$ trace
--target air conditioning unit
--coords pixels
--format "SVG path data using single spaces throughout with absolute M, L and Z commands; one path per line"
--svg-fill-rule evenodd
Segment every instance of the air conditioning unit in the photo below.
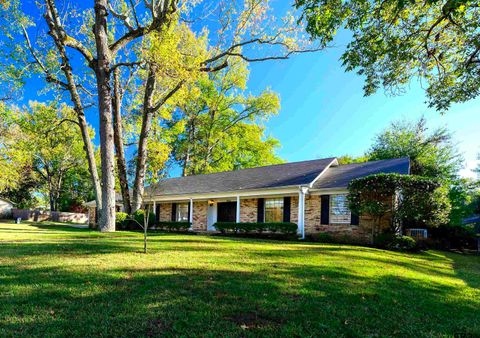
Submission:
M 406 231 L 408 236 L 418 239 L 424 239 L 428 238 L 428 233 L 427 229 L 407 229 Z

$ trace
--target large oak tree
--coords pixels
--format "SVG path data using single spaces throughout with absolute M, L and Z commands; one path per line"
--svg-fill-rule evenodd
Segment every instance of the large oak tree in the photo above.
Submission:
M 213 3 L 209 2 L 169 0 L 151 1 L 96 0 L 83 5 L 69 0 L 58 7 L 55 0 L 39 1 L 37 14 L 32 17 L 25 16 L 20 1 L 12 1 L 2 5 L 3 30 L 11 48 L 5 48 L 0 58 L 2 68 L 11 70 L 10 80 L 20 82 L 33 73 L 42 74 L 47 84 L 46 89 L 54 89 L 58 94 L 58 98 L 69 102 L 73 105 L 81 131 L 100 214 L 100 230 L 113 232 L 115 221 L 115 165 L 118 169 L 124 198 L 129 198 L 128 180 L 126 179 L 125 156 L 122 152 L 121 110 L 123 101 L 122 90 L 130 82 L 142 92 L 143 99 L 140 104 L 142 117 L 137 153 L 137 159 L 132 198 L 132 212 L 140 207 L 142 199 L 152 119 L 159 109 L 171 99 L 200 72 L 215 72 L 228 67 L 232 59 L 240 58 L 248 62 L 285 59 L 296 53 L 320 50 L 322 46 L 309 42 L 297 26 L 295 15 L 274 16 L 266 0 L 252 0 Z M 94 156 L 94 147 L 89 135 L 85 116 L 89 109 L 98 110 L 101 162 L 101 174 L 99 178 Z M 201 35 L 208 36 L 209 43 L 203 51 L 191 56 L 184 51 L 189 51 L 188 44 L 198 40 Z M 23 43 L 18 43 L 18 34 L 23 35 Z M 117 162 L 113 155 L 116 143 Z

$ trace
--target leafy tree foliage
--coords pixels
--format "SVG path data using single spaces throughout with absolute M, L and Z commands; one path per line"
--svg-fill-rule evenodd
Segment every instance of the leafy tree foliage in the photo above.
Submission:
M 456 180 L 451 184 L 448 196 L 452 206 L 449 218 L 450 220 L 450 225 L 461 226 L 463 219 L 469 217 L 473 214 L 476 214 L 480 212 L 480 183 L 470 179 L 462 178 L 457 180 Z
M 20 200 L 26 200 L 24 193 L 40 192 L 46 196 L 51 210 L 57 211 L 62 205 L 62 209 L 68 209 L 73 203 L 78 206 L 91 196 L 91 182 L 88 178 L 88 170 L 83 149 L 83 142 L 73 119 L 74 114 L 70 108 L 66 106 L 48 105 L 36 102 L 31 102 L 29 108 L 13 109 L 14 114 L 10 114 L 5 122 L 11 130 L 18 130 L 21 137 L 7 140 L 10 146 L 15 152 L 24 154 L 32 171 L 29 176 L 22 178 L 21 190 L 11 190 L 13 194 L 16 191 L 20 194 L 17 198 L 11 198 L 15 201 Z
M 28 156 L 28 154 L 24 149 L 17 146 L 17 140 L 20 140 L 24 137 L 22 132 L 18 125 L 12 125 L 11 121 L 15 116 L 15 111 L 4 103 L 0 103 L 0 193 L 12 191 L 21 186 L 25 179 L 30 176 L 31 166 L 31 160 Z
M 391 214 L 391 230 L 395 233 L 401 231 L 403 224 L 412 227 L 435 227 L 448 222 L 450 206 L 446 191 L 438 181 L 428 178 L 412 175 L 386 174 L 377 174 L 353 180 L 349 185 L 349 206 L 353 212 L 360 214 L 370 214 L 375 220 L 375 225 L 373 229 L 374 235 L 378 233 L 381 219 L 385 214 Z
M 17 72 L 21 82 L 36 73 L 43 75 L 46 83 L 45 90 L 53 89 L 59 100 L 67 100 L 72 103 L 81 130 L 100 215 L 99 219 L 101 231 L 114 231 L 115 221 L 115 161 L 125 205 L 134 211 L 140 208 L 143 195 L 149 150 L 155 149 L 150 142 L 152 121 L 164 105 L 169 104 L 204 73 L 213 73 L 226 68 L 236 59 L 252 62 L 286 59 L 295 54 L 320 50 L 319 44 L 308 39 L 303 29 L 297 26 L 295 16 L 289 13 L 283 16 L 275 16 L 267 0 L 221 2 L 212 7 L 211 2 L 171 0 L 148 1 L 96 0 L 87 5 L 82 2 L 67 1 L 62 7 L 56 0 L 45 0 L 38 2 L 38 10 L 30 16 L 23 13 L 21 3 L 17 0 L 3 7 L 0 16 L 9 18 L 2 29 L 9 32 L 5 37 L 10 47 L 0 57 L 4 56 Z M 124 152 L 121 110 L 124 104 L 128 106 L 133 101 L 123 96 L 122 90 L 130 85 L 140 92 L 141 101 L 137 103 L 141 117 L 137 149 Z M 85 111 L 91 107 L 97 108 L 99 122 L 101 177 L 96 168 L 94 148 L 88 134 Z M 129 198 L 129 183 L 125 154 L 136 154 L 131 204 Z M 149 158 L 152 164 L 161 162 L 163 154 L 155 154 Z M 15 62 L 9 59 L 11 52 L 17 50 Z M 40 38 L 36 40 L 30 37 L 36 32 Z M 19 34 L 24 38 L 20 43 Z
M 430 132 L 425 119 L 422 118 L 415 122 L 405 121 L 398 121 L 394 122 L 383 132 L 376 136 L 371 147 L 367 152 L 366 156 L 371 160 L 378 160 L 403 157 L 409 157 L 411 161 L 411 173 L 417 175 L 434 178 L 445 182 L 449 182 L 457 176 L 462 164 L 462 158 L 454 144 L 452 134 L 445 128 L 439 128 Z
M 391 1 L 379 0 L 368 1 L 360 0 L 296 0 L 296 7 L 303 11 L 302 21 L 306 22 L 308 31 L 313 38 L 317 38 L 325 45 L 332 41 L 337 31 L 344 28 L 352 32 L 352 39 L 342 57 L 343 64 L 348 71 L 356 70 L 358 74 L 366 76 L 364 89 L 366 96 L 375 93 L 381 85 L 389 92 L 395 94 L 401 93 L 412 78 L 418 78 L 427 85 L 426 92 L 430 106 L 442 111 L 448 109 L 452 103 L 463 102 L 477 97 L 480 90 L 480 35 L 478 31 L 478 24 L 480 20 L 480 6 L 476 0 L 395 0 Z
M 172 144 L 173 160 L 183 168 L 183 175 L 199 174 L 238 169 L 270 164 L 280 163 L 281 159 L 275 155 L 274 151 L 279 146 L 279 142 L 273 138 L 264 136 L 265 128 L 260 124 L 279 111 L 279 99 L 276 94 L 267 89 L 257 96 L 245 94 L 248 72 L 245 62 L 236 62 L 236 65 L 198 81 L 196 91 L 190 91 L 191 95 L 178 107 L 170 124 L 170 129 L 177 129 L 179 133 Z
M 340 165 L 347 164 L 360 163 L 369 161 L 369 159 L 366 155 L 355 157 L 347 154 L 345 155 L 344 155 L 337 157 L 337 159 Z
M 477 175 L 477 176 L 480 181 L 480 161 L 477 166 L 474 170 L 474 171 Z M 478 154 L 477 159 L 479 162 L 480 160 L 480 154 Z

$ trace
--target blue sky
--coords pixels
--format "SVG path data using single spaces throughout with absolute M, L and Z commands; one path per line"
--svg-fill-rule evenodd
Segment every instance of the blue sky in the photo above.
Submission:
M 418 81 L 414 80 L 406 90 L 405 95 L 393 97 L 387 95 L 380 89 L 375 95 L 363 97 L 363 78 L 352 72 L 345 72 L 339 60 L 345 45 L 345 34 L 337 38 L 335 47 L 319 53 L 295 56 L 288 60 L 256 64 L 252 65 L 249 86 L 254 91 L 269 87 L 281 95 L 281 109 L 280 114 L 267 123 L 269 133 L 280 140 L 282 145 L 278 155 L 289 161 L 294 161 L 347 154 L 356 156 L 364 153 L 372 143 L 372 138 L 387 127 L 391 122 L 401 119 L 417 119 L 424 115 L 431 127 L 445 126 L 454 133 L 454 137 L 466 160 L 466 168 L 461 174 L 465 176 L 474 176 L 471 170 L 477 164 L 476 157 L 480 150 L 480 138 L 477 133 L 480 122 L 480 99 L 455 105 L 443 116 L 426 104 L 425 94 Z
M 348 38 L 347 34 L 341 34 L 335 41 L 336 47 L 318 53 L 297 55 L 288 60 L 263 62 L 252 64 L 248 89 L 255 94 L 268 87 L 278 93 L 281 99 L 281 110 L 279 115 L 271 119 L 267 124 L 267 132 L 281 141 L 282 146 L 278 154 L 287 161 L 295 161 L 348 154 L 356 156 L 361 154 L 370 147 L 373 137 L 387 127 L 392 121 L 404 118 L 409 119 L 417 119 L 424 114 L 431 127 L 445 126 L 453 132 L 459 148 L 466 160 L 466 169 L 461 172 L 465 176 L 473 176 L 470 170 L 476 166 L 476 156 L 480 149 L 480 137 L 478 137 L 478 127 L 480 123 L 480 99 L 461 104 L 455 105 L 443 116 L 425 104 L 424 91 L 418 82 L 413 81 L 403 96 L 389 97 L 382 90 L 370 97 L 363 97 L 363 78 L 353 73 L 344 72 L 339 59 Z M 48 100 L 48 97 L 37 95 L 43 80 L 33 78 L 26 89 L 25 100 Z M 94 110 L 87 113 L 88 122 L 94 126 L 98 126 L 98 118 Z M 286 9 L 286 2 L 272 1 L 276 11 Z M 24 7 L 32 6 L 31 1 L 26 1 Z

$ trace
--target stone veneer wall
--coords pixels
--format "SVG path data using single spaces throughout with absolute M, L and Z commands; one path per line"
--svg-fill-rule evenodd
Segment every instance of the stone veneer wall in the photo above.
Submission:
M 241 199 L 240 202 L 240 222 L 257 222 L 257 211 L 258 203 L 256 198 L 252 198 L 248 199 Z
M 207 221 L 208 203 L 207 201 L 203 201 L 195 202 L 194 200 L 193 205 L 193 213 L 192 217 L 193 221 L 192 227 L 194 231 L 207 231 Z
M 172 203 L 160 203 L 160 210 L 159 221 L 164 222 L 166 222 L 171 221 L 172 215 L 171 217 L 172 209 Z

